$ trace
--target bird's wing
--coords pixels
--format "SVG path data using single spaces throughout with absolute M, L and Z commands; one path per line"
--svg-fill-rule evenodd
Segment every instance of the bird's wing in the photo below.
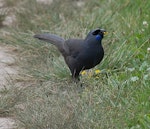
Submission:
M 83 65 L 81 64 L 79 63 L 81 63 L 78 59 L 78 57 L 82 52 L 84 48 L 84 40 L 80 39 L 70 39 L 66 41 L 65 44 L 68 48 L 69 52 L 67 56 L 65 58 L 66 63 L 68 66 L 71 72 L 73 77 L 75 77 L 75 78 L 79 76 L 80 71 L 83 69 Z
M 69 54 L 68 52 L 69 56 L 75 57 L 82 51 L 84 47 L 83 48 L 84 44 L 84 40 L 80 39 L 68 39 L 70 40 L 66 40 L 65 44 L 67 47 L 69 51 L 68 50 Z

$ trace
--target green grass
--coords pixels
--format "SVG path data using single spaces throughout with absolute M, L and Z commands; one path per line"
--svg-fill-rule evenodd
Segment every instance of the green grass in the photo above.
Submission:
M 50 5 L 40 5 L 35 2 L 35 0 L 25 0 L 22 2 L 15 0 L 18 4 L 16 8 L 14 8 L 14 12 L 17 17 L 17 25 L 11 28 L 7 27 L 1 29 L 9 32 L 9 35 L 1 36 L 1 43 L 10 44 L 16 46 L 18 48 L 18 60 L 17 64 L 21 67 L 21 72 L 19 77 L 12 85 L 9 89 L 2 89 L 0 92 L 1 96 L 0 107 L 0 116 L 6 116 L 13 115 L 17 122 L 18 128 L 37 129 L 94 129 L 123 129 L 121 128 L 130 129 L 146 129 L 150 128 L 150 59 L 150 54 L 147 50 L 150 45 L 150 22 L 149 11 L 150 1 L 143 1 L 113 0 L 109 1 L 103 0 L 84 0 L 84 7 L 76 7 L 76 1 L 63 0 L 65 1 L 57 0 Z M 34 33 L 48 32 L 57 34 L 67 39 L 71 37 L 76 38 L 84 38 L 90 29 L 98 27 L 101 27 L 106 29 L 109 33 L 103 40 L 103 44 L 105 51 L 105 56 L 103 62 L 91 71 L 92 76 L 87 75 L 80 77 L 84 87 L 80 88 L 80 84 L 76 84 L 71 81 L 69 69 L 67 67 L 62 57 L 55 47 L 49 44 L 33 39 Z M 11 0 L 6 0 L 9 7 L 17 5 Z M 100 69 L 101 73 L 97 75 L 93 74 L 96 69 Z M 148 25 L 143 25 L 143 21 L 147 21 Z M 19 82 L 20 87 L 16 86 Z

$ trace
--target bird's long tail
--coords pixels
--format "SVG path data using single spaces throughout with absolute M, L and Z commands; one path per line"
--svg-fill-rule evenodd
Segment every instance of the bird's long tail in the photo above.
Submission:
M 64 51 L 64 45 L 65 39 L 62 38 L 58 36 L 53 34 L 49 34 L 45 33 L 46 34 L 40 34 L 34 35 L 34 38 L 39 38 L 37 39 L 42 40 L 50 43 L 56 46 L 61 52 Z

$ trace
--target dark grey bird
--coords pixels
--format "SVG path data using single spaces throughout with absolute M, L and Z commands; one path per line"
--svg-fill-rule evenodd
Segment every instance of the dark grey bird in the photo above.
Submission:
M 98 29 L 91 30 L 88 34 L 85 39 L 71 39 L 65 40 L 65 39 L 53 34 L 49 34 L 47 33 L 34 35 L 34 38 L 39 38 L 37 39 L 42 40 L 50 43 L 54 45 L 55 45 L 62 55 L 71 72 L 73 78 L 79 80 L 79 76 L 81 71 L 83 70 L 90 69 L 94 67 L 99 64 L 102 60 L 104 56 L 104 52 L 101 41 L 102 41 L 104 34 L 105 36 L 106 31 L 104 29 L 96 28 Z

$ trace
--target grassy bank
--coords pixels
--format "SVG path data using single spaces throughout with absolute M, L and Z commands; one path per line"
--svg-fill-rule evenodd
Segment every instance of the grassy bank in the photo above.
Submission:
M 134 1 L 123 0 L 92 0 L 94 1 L 86 0 L 81 1 L 67 0 L 62 1 L 58 0 L 54 1 L 50 4 L 40 4 L 34 0 L 14 0 L 16 1 L 7 0 L 4 7 L 8 7 L 9 11 L 1 15 L 2 22 L 6 15 L 13 13 L 16 17 L 15 23 L 10 27 L 6 26 L 2 26 L 0 39 L 1 43 L 10 44 L 16 46 L 18 55 L 17 65 L 21 68 L 19 76 L 11 86 L 10 88 L 5 88 L 0 91 L 1 96 L 0 107 L 0 116 L 13 116 L 17 122 L 18 128 L 35 129 L 105 129 L 110 128 L 120 129 L 124 128 L 129 129 L 143 128 L 144 129 L 150 128 L 150 56 L 150 52 L 147 50 L 150 46 L 150 22 L 149 11 L 150 1 L 142 1 L 138 0 Z M 104 38 L 103 43 L 105 54 L 104 60 L 95 68 L 90 71 L 90 73 L 81 77 L 84 88 L 80 88 L 80 84 L 76 84 L 71 81 L 69 69 L 67 67 L 62 57 L 55 47 L 49 44 L 33 39 L 33 35 L 36 33 L 49 32 L 59 35 L 67 39 L 70 38 L 84 38 L 90 29 L 97 28 L 98 27 L 105 28 L 109 34 Z M 95 70 L 99 69 L 101 73 L 95 74 Z M 4 31 L 7 32 L 4 36 Z

